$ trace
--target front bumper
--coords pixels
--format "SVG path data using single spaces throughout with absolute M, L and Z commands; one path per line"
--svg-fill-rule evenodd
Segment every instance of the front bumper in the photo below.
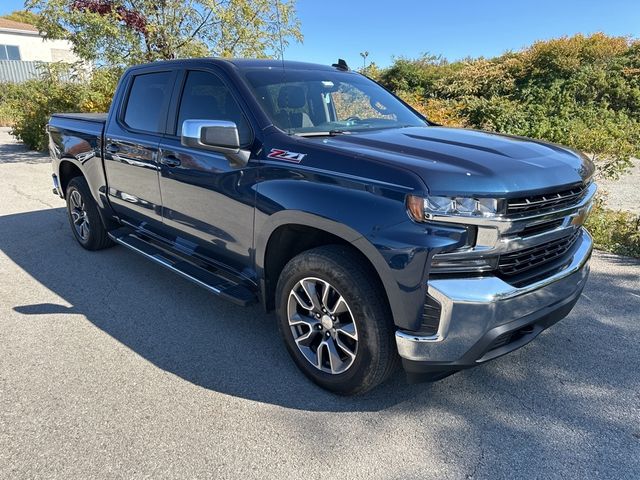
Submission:
M 471 367 L 496 358 L 520 347 L 532 340 L 541 332 L 566 316 L 576 303 L 585 285 L 589 271 L 588 261 L 592 251 L 592 239 L 583 228 L 571 258 L 566 267 L 547 278 L 521 288 L 517 288 L 495 276 L 433 279 L 429 281 L 428 292 L 442 305 L 438 332 L 431 336 L 420 336 L 401 330 L 396 332 L 397 347 L 407 373 L 437 378 L 461 369 Z

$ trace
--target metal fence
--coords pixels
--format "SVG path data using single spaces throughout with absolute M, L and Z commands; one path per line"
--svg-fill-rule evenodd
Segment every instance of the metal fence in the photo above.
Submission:
M 38 66 L 42 62 L 7 60 L 0 60 L 0 83 L 6 82 L 17 83 L 32 79 L 39 78 L 40 74 L 40 70 Z
M 90 72 L 90 66 L 87 64 L 63 64 L 63 62 L 55 62 L 51 63 L 38 61 L 24 61 L 0 60 L 0 84 L 5 83 L 20 83 L 28 80 L 41 78 L 43 74 L 47 71 L 47 68 L 55 64 L 61 66 L 66 66 L 67 68 L 58 69 L 56 75 L 61 81 L 74 82 L 85 80 Z

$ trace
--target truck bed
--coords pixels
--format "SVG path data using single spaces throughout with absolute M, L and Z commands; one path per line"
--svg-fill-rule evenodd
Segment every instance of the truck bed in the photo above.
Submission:
M 96 146 L 100 144 L 106 123 L 107 117 L 107 113 L 58 113 L 51 116 L 48 126 L 55 143 L 59 143 L 60 152 L 63 153 L 69 145 L 77 145 L 79 139 Z M 62 141 L 63 137 L 67 139 L 67 145 Z M 77 139 L 69 143 L 69 140 L 73 138 Z
M 105 123 L 107 119 L 107 113 L 53 113 L 52 117 L 66 118 L 70 119 L 86 121 L 98 123 Z

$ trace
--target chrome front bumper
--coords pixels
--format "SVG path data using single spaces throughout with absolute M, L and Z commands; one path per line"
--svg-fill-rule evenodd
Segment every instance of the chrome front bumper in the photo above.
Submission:
M 588 261 L 592 251 L 592 239 L 584 228 L 578 240 L 571 260 L 564 269 L 545 279 L 518 289 L 495 276 L 433 279 L 428 282 L 428 293 L 440 303 L 442 308 L 438 332 L 431 336 L 416 336 L 410 332 L 396 331 L 396 341 L 399 354 L 404 359 L 405 369 L 417 362 L 429 362 L 437 371 L 439 366 L 459 369 L 468 367 L 497 357 L 527 343 L 543 330 L 567 315 L 579 297 L 586 282 L 589 271 Z M 510 344 L 492 349 L 497 338 L 516 331 L 526 332 Z

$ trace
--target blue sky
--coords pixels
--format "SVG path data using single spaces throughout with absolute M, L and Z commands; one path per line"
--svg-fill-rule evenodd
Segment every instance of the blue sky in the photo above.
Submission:
M 472 56 L 494 56 L 509 50 L 517 50 L 537 40 L 579 33 L 590 33 L 601 31 L 613 35 L 629 35 L 640 38 L 640 0 L 422 0 L 298 0 L 298 12 L 305 40 L 302 45 L 289 45 L 284 57 L 291 60 L 302 60 L 328 64 L 341 57 L 354 67 L 363 65 L 359 52 L 370 51 L 369 60 L 385 66 L 391 63 L 393 56 L 417 57 L 423 52 L 441 54 L 451 60 Z M 0 0 L 0 15 L 22 7 L 23 0 Z

